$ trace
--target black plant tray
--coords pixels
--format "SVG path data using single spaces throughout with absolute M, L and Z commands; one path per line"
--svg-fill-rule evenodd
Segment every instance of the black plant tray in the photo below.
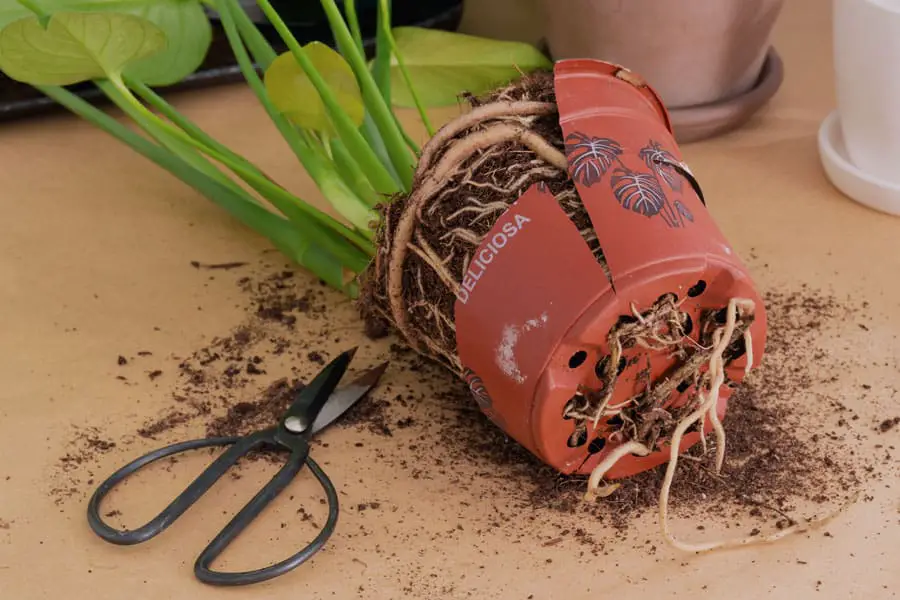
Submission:
M 212 17 L 213 39 L 205 60 L 194 73 L 175 85 L 157 89 L 158 93 L 168 96 L 172 93 L 211 87 L 217 85 L 243 81 L 243 77 L 224 32 L 217 20 Z M 393 0 L 393 26 L 414 26 L 451 31 L 456 31 L 462 15 L 462 0 Z M 12 80 L 0 72 L 0 122 L 8 122 L 66 110 L 57 103 L 32 87 Z M 321 20 L 288 23 L 293 34 L 301 44 L 317 40 L 335 47 L 334 41 L 327 23 Z M 91 82 L 69 86 L 68 89 L 96 106 L 106 105 L 108 100 Z M 372 57 L 375 45 L 375 26 L 374 15 L 359 14 L 367 56 Z M 278 53 L 284 52 L 286 47 L 271 26 L 260 24 L 260 29 Z

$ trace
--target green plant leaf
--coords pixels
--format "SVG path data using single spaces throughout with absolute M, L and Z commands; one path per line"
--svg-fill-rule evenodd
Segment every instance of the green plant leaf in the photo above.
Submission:
M 151 22 L 137 16 L 117 13 L 94 13 L 60 12 L 52 15 L 45 30 L 37 16 L 29 17 L 12 22 L 0 31 L 0 68 L 13 79 L 33 85 L 68 85 L 88 80 L 120 75 L 123 69 L 130 63 L 152 55 L 165 47 L 166 40 L 164 32 Z
M 533 46 L 526 43 L 485 38 L 452 32 L 414 27 L 396 27 L 393 31 L 397 52 L 402 56 L 419 100 L 428 108 L 457 104 L 461 92 L 480 94 L 505 84 L 528 72 L 552 68 L 552 61 Z M 405 81 L 395 55 L 391 62 L 391 89 L 392 103 L 397 106 L 415 108 L 415 101 Z
M 273 103 L 292 122 L 301 127 L 336 135 L 323 102 L 309 78 L 303 70 L 292 53 L 288 51 L 278 56 L 265 73 L 264 82 L 268 93 Z M 355 125 L 361 126 L 365 111 L 360 89 L 352 69 L 342 56 L 330 47 L 319 42 L 313 42 L 303 47 L 305 53 L 333 92 L 341 108 L 348 114 Z
M 165 33 L 167 40 L 166 48 L 153 56 L 131 63 L 124 73 L 151 86 L 164 86 L 177 83 L 198 69 L 205 58 L 212 40 L 212 27 L 201 2 L 197 0 L 40 0 L 39 5 L 42 10 L 51 15 L 60 12 L 111 12 L 129 14 L 144 18 L 154 23 Z M 16 0 L 0 0 L 0 29 L 16 20 L 34 15 Z

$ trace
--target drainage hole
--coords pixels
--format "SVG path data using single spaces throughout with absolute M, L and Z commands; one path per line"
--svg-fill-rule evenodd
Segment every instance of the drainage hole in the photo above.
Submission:
M 689 388 L 691 384 L 689 380 L 683 380 L 677 387 L 678 394 L 679 393 L 684 393 Z
M 568 447 L 572 448 L 577 447 L 584 445 L 587 441 L 588 434 L 587 431 L 586 426 L 583 424 L 578 426 L 571 436 L 569 438 L 567 442 Z
M 693 330 L 693 321 L 690 315 L 686 313 L 685 317 L 685 321 L 683 325 L 683 330 L 685 335 L 689 335 Z
M 707 284 L 704 280 L 700 280 L 688 290 L 687 295 L 690 297 L 696 297 L 700 295 L 706 290 Z
M 600 382 L 605 382 L 607 366 L 610 360 L 610 356 L 608 355 L 602 358 L 596 363 L 594 368 L 596 376 L 602 381 Z
M 745 355 L 747 350 L 746 345 L 745 338 L 741 336 L 725 349 L 724 356 L 727 361 L 735 360 Z
M 623 424 L 623 418 L 619 415 L 614 415 L 607 420 L 606 423 L 609 426 L 618 426 Z
M 590 454 L 594 454 L 598 453 L 605 447 L 606 443 L 606 439 L 602 437 L 598 437 L 591 441 L 588 447 L 588 451 Z
M 621 357 L 618 364 L 617 369 L 617 375 L 621 375 L 622 373 L 625 369 L 627 365 L 627 361 L 625 357 Z
M 574 369 L 579 367 L 584 363 L 588 356 L 586 351 L 581 350 L 573 354 L 570 358 L 568 362 L 569 368 Z

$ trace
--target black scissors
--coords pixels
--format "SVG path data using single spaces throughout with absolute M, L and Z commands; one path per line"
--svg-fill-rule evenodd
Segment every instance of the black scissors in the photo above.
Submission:
M 291 452 L 287 462 L 259 492 L 243 507 L 198 556 L 194 566 L 194 574 L 200 580 L 211 585 L 232 586 L 251 584 L 275 578 L 299 566 L 321 549 L 334 530 L 339 510 L 337 494 L 330 479 L 309 455 L 311 437 L 343 414 L 377 384 L 388 363 L 384 363 L 370 370 L 340 390 L 335 390 L 355 353 L 355 348 L 338 355 L 301 391 L 275 426 L 240 437 L 207 438 L 177 443 L 146 454 L 119 469 L 98 487 L 88 504 L 88 521 L 93 531 L 106 541 L 120 545 L 134 545 L 149 540 L 165 530 L 194 503 L 243 456 L 254 450 L 267 448 Z M 289 558 L 268 567 L 244 572 L 224 572 L 211 570 L 210 565 L 243 530 L 293 479 L 301 470 L 306 463 L 325 491 L 329 508 L 327 520 L 317 537 L 304 548 Z M 144 526 L 128 531 L 117 530 L 103 522 L 99 511 L 102 500 L 118 483 L 150 463 L 181 452 L 215 446 L 231 446 L 158 515 Z

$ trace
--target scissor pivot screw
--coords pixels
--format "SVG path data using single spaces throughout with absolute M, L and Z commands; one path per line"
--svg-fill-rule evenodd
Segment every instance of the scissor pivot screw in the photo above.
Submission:
M 308 425 L 304 420 L 299 417 L 295 416 L 290 416 L 284 421 L 285 428 L 289 431 L 293 433 L 303 433 L 307 429 Z

